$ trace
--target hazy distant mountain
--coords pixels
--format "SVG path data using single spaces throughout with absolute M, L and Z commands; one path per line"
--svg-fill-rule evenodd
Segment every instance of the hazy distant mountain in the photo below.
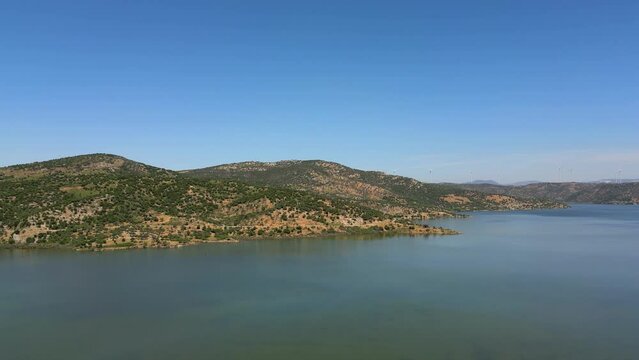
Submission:
M 510 185 L 515 186 L 523 186 L 533 184 L 541 183 L 541 181 L 534 180 L 531 180 L 527 181 L 521 181 L 510 184 Z
M 498 185 L 500 184 L 496 181 L 492 180 L 483 180 L 479 179 L 481 180 L 474 180 L 470 182 L 464 183 L 467 184 L 485 184 L 494 185 Z

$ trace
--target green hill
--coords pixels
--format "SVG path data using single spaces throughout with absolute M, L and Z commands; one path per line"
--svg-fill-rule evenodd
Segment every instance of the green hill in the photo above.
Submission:
M 492 195 L 477 191 L 463 189 L 459 186 L 425 183 L 406 177 L 391 175 L 376 171 L 366 171 L 354 169 L 336 163 L 318 160 L 306 161 L 283 161 L 272 163 L 248 162 L 229 164 L 181 172 L 183 174 L 202 179 L 227 179 L 262 185 L 292 188 L 338 198 L 351 199 L 363 205 L 386 213 L 411 216 L 430 216 L 445 212 L 480 210 L 523 209 L 562 206 L 554 201 L 544 201 Z
M 555 201 L 581 203 L 614 204 L 639 204 L 639 182 L 630 183 L 579 183 L 571 182 L 569 183 L 535 183 L 522 186 L 476 185 L 463 185 L 464 188 L 474 191 L 480 191 L 488 193 L 499 194 L 524 198 L 545 198 Z
M 39 246 L 60 245 L 90 249 L 103 248 L 152 247 L 174 246 L 201 241 L 224 241 L 230 238 L 282 236 L 302 236 L 331 233 L 399 232 L 421 234 L 452 233 L 446 230 L 412 225 L 407 219 L 387 214 L 350 199 L 329 197 L 314 193 L 286 188 L 276 188 L 230 180 L 196 178 L 138 163 L 119 156 L 104 154 L 93 154 L 22 165 L 0 168 L 0 244 L 26 246 L 33 243 Z

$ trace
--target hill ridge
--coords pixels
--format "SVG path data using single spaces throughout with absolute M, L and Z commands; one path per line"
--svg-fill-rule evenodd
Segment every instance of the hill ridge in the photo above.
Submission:
M 225 179 L 271 186 L 286 187 L 318 193 L 329 196 L 356 199 L 367 206 L 390 213 L 414 216 L 423 215 L 427 212 L 438 212 L 489 209 L 495 210 L 559 206 L 551 202 L 525 201 L 511 197 L 490 197 L 484 194 L 462 189 L 459 185 L 434 184 L 424 183 L 412 178 L 375 171 L 354 169 L 339 163 L 322 160 L 284 160 L 276 162 L 247 162 L 224 164 L 181 172 L 189 176 L 207 179 Z
M 409 218 L 388 214 L 351 199 L 330 197 L 314 192 L 255 184 L 223 179 L 203 179 L 184 175 L 173 171 L 157 168 L 110 154 L 89 154 L 0 168 L 0 246 L 69 246 L 85 250 L 130 248 L 135 247 L 172 247 L 201 242 L 228 241 L 244 238 L 258 238 L 339 234 L 411 234 L 415 235 L 454 234 L 452 230 L 414 224 Z
M 0 167 L 0 169 L 5 175 L 26 176 L 33 176 L 33 175 L 59 172 L 80 171 L 111 171 L 148 172 L 155 172 L 159 171 L 172 172 L 171 170 L 164 169 L 135 161 L 119 155 L 104 153 L 93 153 L 89 154 L 84 154 L 28 163 L 19 164 Z
M 462 187 L 470 190 L 526 198 L 545 198 L 563 202 L 586 203 L 611 204 L 639 204 L 639 183 L 615 183 L 553 182 L 539 182 L 525 185 L 501 185 L 479 184 L 463 184 Z

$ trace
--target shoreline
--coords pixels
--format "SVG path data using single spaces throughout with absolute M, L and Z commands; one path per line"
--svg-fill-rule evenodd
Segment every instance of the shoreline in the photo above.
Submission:
M 80 252 L 92 252 L 115 251 L 141 249 L 174 249 L 205 244 L 229 244 L 247 241 L 265 241 L 276 240 L 330 238 L 334 239 L 359 237 L 376 238 L 382 238 L 400 236 L 422 237 L 457 235 L 461 234 L 460 232 L 452 229 L 424 224 L 415 223 L 414 225 L 410 225 L 405 229 L 385 231 L 360 231 L 328 232 L 301 235 L 281 236 L 265 236 L 255 237 L 245 236 L 226 239 L 200 240 L 191 240 L 187 242 L 179 243 L 175 244 L 171 243 L 158 244 L 157 246 L 149 246 L 137 244 L 83 248 L 78 248 L 57 244 L 0 244 L 0 250 L 48 250 L 52 249 L 65 250 Z
M 450 218 L 469 218 L 473 212 L 511 212 L 559 209 L 566 209 L 571 207 L 568 203 L 560 206 L 510 209 L 481 209 L 450 213 L 444 213 L 428 218 L 412 218 L 413 222 L 400 229 L 386 230 L 381 231 L 370 228 L 360 228 L 337 232 L 328 231 L 317 233 L 271 236 L 241 236 L 223 239 L 213 239 L 209 240 L 193 239 L 183 242 L 179 242 L 168 240 L 153 245 L 129 243 L 124 243 L 116 245 L 79 248 L 55 243 L 37 244 L 38 243 L 26 244 L 22 243 L 18 244 L 0 243 L 0 250 L 44 250 L 55 249 L 82 252 L 103 252 L 140 249 L 173 249 L 204 244 L 223 244 L 238 243 L 244 241 L 263 241 L 289 239 L 311 239 L 324 237 L 333 239 L 358 237 L 377 238 L 400 236 L 422 237 L 457 235 L 462 233 L 456 230 L 427 224 L 426 221 Z

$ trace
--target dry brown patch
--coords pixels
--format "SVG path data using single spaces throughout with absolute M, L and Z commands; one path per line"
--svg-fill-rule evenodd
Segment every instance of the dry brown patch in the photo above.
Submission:
M 59 189 L 59 190 L 63 192 L 69 192 L 83 190 L 83 187 L 81 186 L 64 186 Z
M 511 197 L 502 195 L 498 195 L 494 194 L 496 195 L 490 195 L 486 196 L 486 200 L 499 204 L 500 204 L 512 202 L 515 200 Z
M 440 197 L 441 200 L 449 203 L 460 204 L 467 204 L 471 202 L 469 198 L 462 196 L 451 194 L 450 194 Z

